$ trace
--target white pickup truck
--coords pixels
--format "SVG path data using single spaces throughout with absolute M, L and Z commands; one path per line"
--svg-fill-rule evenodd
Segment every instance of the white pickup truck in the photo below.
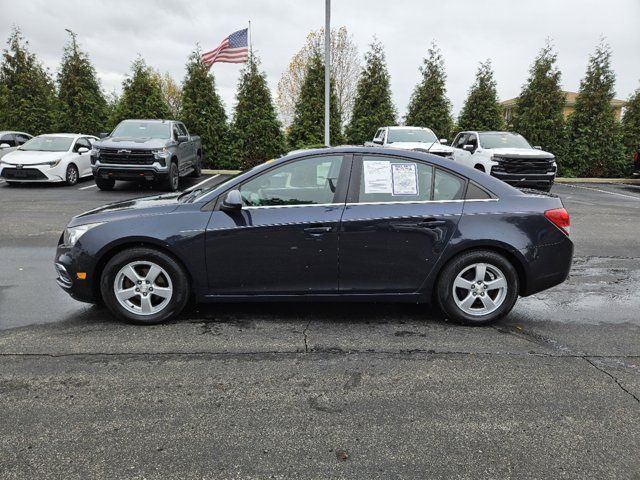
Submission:
M 532 147 L 523 136 L 510 132 L 480 131 L 465 131 L 457 134 L 452 144 L 454 160 L 468 166 L 485 172 L 514 186 L 534 188 L 546 191 L 550 190 L 554 182 L 557 170 L 557 165 L 553 154 L 542 150 L 538 147 Z
M 371 142 L 365 142 L 365 146 L 381 146 L 400 149 L 409 150 L 427 151 L 432 154 L 448 158 L 453 159 L 453 149 L 445 144 L 447 139 L 438 139 L 434 132 L 429 128 L 406 126 L 388 126 L 379 128 Z

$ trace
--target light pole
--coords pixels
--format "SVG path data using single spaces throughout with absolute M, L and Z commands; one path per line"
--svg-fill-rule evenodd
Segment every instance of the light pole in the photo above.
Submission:
M 326 146 L 330 146 L 330 73 L 331 65 L 330 61 L 331 37 L 330 16 L 331 0 L 325 0 L 325 62 L 325 113 L 324 136 L 324 142 Z

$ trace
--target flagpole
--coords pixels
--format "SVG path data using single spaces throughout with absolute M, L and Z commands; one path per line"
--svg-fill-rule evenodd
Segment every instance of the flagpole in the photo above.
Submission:
M 330 22 L 330 14 L 331 0 L 326 0 L 325 7 L 325 63 L 325 111 L 324 140 L 326 146 L 330 146 L 330 70 L 331 66 L 330 61 L 330 39 L 331 35 Z

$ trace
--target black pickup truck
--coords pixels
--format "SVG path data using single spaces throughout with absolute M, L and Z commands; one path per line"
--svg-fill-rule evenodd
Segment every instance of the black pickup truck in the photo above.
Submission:
M 91 152 L 91 161 L 94 178 L 98 187 L 103 190 L 113 189 L 116 180 L 152 182 L 169 191 L 176 191 L 179 187 L 179 178 L 188 175 L 199 177 L 201 173 L 203 155 L 200 137 L 190 135 L 182 122 L 171 120 L 124 120 L 118 124 L 111 134 L 103 134 L 101 140 L 94 143 Z

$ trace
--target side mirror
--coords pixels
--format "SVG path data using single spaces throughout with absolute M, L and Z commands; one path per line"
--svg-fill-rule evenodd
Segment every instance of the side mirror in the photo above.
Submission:
M 80 154 L 83 154 L 89 152 L 89 149 L 85 147 L 80 147 L 77 152 Z
M 373 141 L 374 144 L 378 145 L 382 145 L 384 144 L 383 140 L 378 138 L 374 138 Z
M 1 145 L 0 143 L 0 149 L 3 149 L 10 148 L 10 145 L 6 143 L 2 143 Z
M 221 209 L 227 211 L 237 211 L 241 209 L 243 204 L 241 195 L 239 190 L 232 190 L 228 192 L 226 198 L 222 201 Z
M 533 146 L 533 148 L 538 150 L 542 150 L 542 147 L 540 146 Z
M 448 139 L 444 138 L 440 138 L 442 139 L 439 139 L 439 142 L 442 144 L 446 144 L 448 143 Z
M 178 143 L 183 143 L 189 141 L 189 137 L 186 135 L 178 135 L 177 139 Z
M 99 135 L 100 140 L 101 139 L 105 138 L 109 136 L 109 133 L 105 132 L 101 132 Z
M 463 150 L 468 151 L 472 153 L 475 151 L 475 146 L 472 144 L 466 144 L 463 146 Z

